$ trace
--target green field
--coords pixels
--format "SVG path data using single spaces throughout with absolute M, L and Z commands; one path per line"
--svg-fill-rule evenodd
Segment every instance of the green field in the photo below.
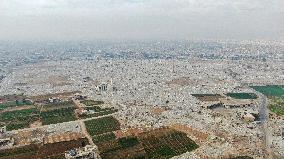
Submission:
M 126 137 L 120 138 L 119 137 L 118 142 L 121 148 L 125 148 L 132 147 L 139 144 L 139 141 L 137 137 L 129 136 L 130 137 Z
M 0 106 L 0 110 L 1 110 L 11 107 L 21 106 L 28 105 L 32 105 L 32 102 L 28 101 L 21 102 L 17 101 L 9 101 L 11 102 L 1 103 Z
M 225 95 L 235 99 L 257 99 L 257 95 L 253 93 L 228 93 Z
M 284 115 L 284 86 L 280 85 L 269 85 L 265 86 L 250 86 L 254 89 L 265 95 L 269 98 L 269 109 L 277 115 L 282 116 L 280 115 Z
M 74 101 L 63 101 L 65 102 L 53 103 L 52 103 L 44 105 L 43 105 L 42 109 L 43 107 L 43 111 L 58 109 L 65 108 L 74 108 L 75 106 L 73 102 Z
M 175 156 L 185 153 L 185 152 L 194 150 L 200 147 L 184 133 L 171 129 L 165 128 L 161 128 L 142 133 L 137 136 L 130 136 L 124 137 L 117 139 L 112 139 L 112 140 L 100 143 L 97 144 L 100 151 L 101 157 L 105 159 L 147 159 L 145 158 L 154 159 L 168 159 Z
M 270 97 L 269 102 L 269 107 L 271 111 L 280 116 L 283 115 L 284 115 L 284 96 L 279 96 L 281 97 L 276 96 L 274 97 Z
M 261 93 L 269 97 L 270 96 L 280 96 L 284 95 L 284 86 L 278 85 L 269 85 L 265 86 L 252 86 L 250 87 Z
M 45 125 L 60 123 L 65 122 L 72 121 L 76 120 L 76 118 L 74 114 L 74 108 L 70 107 L 66 108 L 57 109 L 43 112 L 41 112 L 42 124 Z
M 92 139 L 94 143 L 98 143 L 105 142 L 113 140 L 117 139 L 116 138 L 115 134 L 112 132 L 108 133 L 107 133 L 93 136 Z
M 33 145 L 28 145 L 30 146 L 21 147 L 12 149 L 4 150 L 0 150 L 0 158 L 15 158 L 15 159 L 19 158 L 19 159 L 23 157 L 27 158 L 35 156 L 39 148 L 37 147 L 39 146 Z
M 198 148 L 199 146 L 184 133 L 172 130 L 168 130 L 166 129 L 159 132 L 152 134 L 146 134 L 139 138 L 141 139 L 142 144 L 146 151 L 148 156 L 152 159 L 165 158 L 171 158 L 171 157 L 179 155 L 188 151 L 191 151 Z
M 7 112 L 2 113 L 0 116 L 0 121 L 5 123 L 6 127 L 7 126 L 7 131 L 20 129 L 24 128 L 28 128 L 30 124 L 31 123 L 39 119 L 39 113 L 37 109 L 36 108 L 32 108 L 30 109 L 18 110 Z
M 87 121 L 85 121 L 85 123 L 87 130 L 91 136 L 95 136 L 96 135 L 105 133 L 115 131 L 120 129 L 120 124 L 118 120 L 111 116 L 109 117 L 105 117 L 91 120 Z

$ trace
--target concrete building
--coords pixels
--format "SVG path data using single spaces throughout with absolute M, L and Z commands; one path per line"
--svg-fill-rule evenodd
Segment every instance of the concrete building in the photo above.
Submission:
M 1 126 L 0 124 L 0 134 L 2 134 L 6 133 L 6 126 Z
M 11 148 L 14 144 L 14 139 L 9 137 L 10 138 L 6 138 L 0 139 L 0 149 Z
M 99 85 L 98 88 L 100 91 L 107 91 L 108 87 L 107 83 L 103 83 Z
M 82 148 L 76 149 L 74 149 L 70 150 L 65 152 L 65 158 L 68 159 L 101 159 L 100 155 L 99 157 L 98 147 L 94 145 L 88 145 Z

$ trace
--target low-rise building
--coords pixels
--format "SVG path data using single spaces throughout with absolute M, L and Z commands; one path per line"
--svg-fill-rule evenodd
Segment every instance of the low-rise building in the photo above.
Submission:
M 0 139 L 0 149 L 11 148 L 14 144 L 14 139 L 10 137 L 6 138 Z
M 101 159 L 100 155 L 99 157 L 98 147 L 95 145 L 88 145 L 82 148 L 74 149 L 73 149 L 65 152 L 65 158 L 68 159 Z

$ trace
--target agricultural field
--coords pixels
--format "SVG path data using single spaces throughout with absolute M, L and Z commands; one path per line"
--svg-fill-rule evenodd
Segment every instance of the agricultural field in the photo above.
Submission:
M 27 109 L 11 111 L 1 113 L 0 118 L 0 122 L 6 123 L 4 124 L 6 125 L 8 131 L 13 130 L 21 129 L 26 128 L 28 128 L 31 123 L 35 121 L 39 120 L 39 111 L 35 108 L 30 108 L 32 109 Z
M 280 96 L 284 95 L 284 86 L 280 85 L 269 85 L 265 86 L 252 86 L 250 87 L 261 93 L 269 97 L 272 96 Z
M 276 97 L 270 97 L 269 102 L 269 107 L 271 111 L 280 116 L 284 115 L 284 96 L 279 97 L 275 96 Z
M 101 135 L 96 135 L 92 137 L 93 142 L 97 144 L 100 143 L 110 141 L 117 139 L 116 138 L 115 134 L 112 132 L 108 132 L 110 133 L 99 134 Z
M 45 111 L 41 112 L 40 116 L 41 116 L 43 126 L 44 125 L 46 125 L 59 123 L 71 121 L 77 120 L 76 119 L 74 112 L 74 108 L 72 107 L 67 107 L 69 108 L 53 109 L 55 110 Z
M 267 86 L 250 86 L 254 89 L 265 95 L 269 98 L 269 107 L 270 111 L 271 111 L 277 115 L 280 116 L 284 115 L 284 86 L 280 85 L 269 85 Z
M 129 136 L 117 139 L 99 143 L 97 144 L 101 153 L 101 157 L 105 159 L 110 159 L 114 158 L 119 159 L 148 158 L 151 159 L 166 159 L 185 153 L 185 152 L 195 150 L 199 146 L 193 141 L 187 137 L 185 133 L 179 132 L 171 129 L 163 128 L 161 129 L 154 130 L 147 132 L 145 132 L 136 136 Z
M 73 101 L 62 101 L 64 102 L 54 103 L 46 104 L 42 106 L 42 111 L 54 110 L 55 109 L 69 108 L 73 108 L 75 107 L 75 103 L 74 105 Z
M 93 136 L 110 132 L 121 129 L 120 128 L 120 124 L 118 120 L 111 116 L 107 117 L 105 117 L 91 120 L 87 121 L 85 121 L 85 123 L 88 133 L 92 136 Z
M 252 93 L 228 93 L 225 95 L 235 99 L 257 99 L 258 98 L 256 94 Z
M 105 103 L 102 101 L 86 100 L 83 101 L 81 101 L 81 103 L 87 106 L 101 105 Z
M 22 147 L 5 150 L 0 150 L 0 159 L 36 159 L 40 158 L 45 159 L 61 159 L 65 158 L 64 155 L 65 151 L 69 150 L 73 148 L 83 147 L 88 144 L 89 144 L 87 140 L 88 139 L 83 138 L 83 139 L 74 140 L 56 143 L 51 144 L 39 145 L 30 145 Z
M 32 102 L 27 100 L 28 101 L 23 100 L 25 101 L 11 101 L 3 103 L 0 103 L 0 110 L 3 110 L 7 108 L 15 107 L 19 106 L 32 105 L 33 103 Z
M 0 150 L 0 159 L 18 159 L 16 158 L 23 159 L 36 159 L 36 155 L 39 149 L 40 148 L 36 145 L 28 145 L 30 146 L 26 146 L 12 149 L 4 150 Z
M 190 94 L 195 97 L 201 101 L 205 101 L 203 102 L 210 101 L 219 101 L 221 97 L 222 98 L 225 98 L 219 94 Z
M 98 145 L 100 152 L 100 156 L 104 159 L 131 159 L 146 158 L 147 155 L 146 152 L 143 147 L 138 138 L 133 136 L 128 136 L 130 137 L 126 137 L 118 139 L 112 141 L 99 144 Z
M 82 139 L 73 140 L 69 141 L 54 143 L 50 144 L 46 144 L 40 147 L 38 153 L 38 157 L 40 158 L 47 157 L 47 156 L 51 158 L 60 158 L 65 152 L 66 151 L 75 148 L 83 147 L 89 144 L 87 139 L 86 138 L 82 138 Z
M 36 121 L 42 122 L 43 125 L 46 125 L 59 123 L 71 121 L 76 120 L 76 118 L 74 112 L 74 107 L 66 103 L 66 104 L 63 106 L 67 108 L 56 107 L 57 109 L 53 108 L 45 109 L 41 109 L 44 110 L 40 112 L 40 107 L 36 107 L 31 105 L 31 107 L 27 107 L 24 109 L 13 110 L 5 111 L 0 113 L 0 123 L 2 123 L 7 126 L 7 131 L 21 129 L 30 127 L 30 124 L 34 123 Z
M 149 158 L 169 158 L 185 153 L 185 152 L 194 150 L 198 148 L 199 146 L 184 133 L 170 129 L 164 128 L 160 129 L 159 129 L 144 133 L 139 136 L 139 138 Z

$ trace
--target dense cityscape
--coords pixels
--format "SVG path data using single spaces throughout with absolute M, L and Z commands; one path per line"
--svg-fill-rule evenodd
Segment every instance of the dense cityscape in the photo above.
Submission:
M 102 159 L 148 158 L 201 159 L 214 158 L 243 159 L 284 158 L 284 42 L 218 40 L 167 41 L 119 41 L 53 42 L 1 42 L 0 50 L 0 158 L 6 159 L 19 158 L 23 159 L 36 158 L 65 158 L 69 159 L 86 158 Z

